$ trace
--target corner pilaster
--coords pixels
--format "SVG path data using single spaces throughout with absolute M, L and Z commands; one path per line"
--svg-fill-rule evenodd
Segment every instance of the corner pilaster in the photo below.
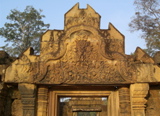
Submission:
M 147 96 L 149 88 L 149 85 L 146 83 L 137 83 L 135 84 L 131 84 L 130 88 L 131 102 L 132 116 L 145 116 L 145 111 L 146 105 L 145 105 L 147 101 L 145 98 Z
M 131 114 L 130 99 L 130 92 L 128 87 L 121 87 L 119 90 L 119 116 L 130 116 Z
M 23 116 L 35 116 L 36 106 L 35 102 L 36 100 L 36 86 L 34 84 L 30 84 L 22 83 L 23 84 L 19 84 L 18 87 L 20 91 L 21 95 L 21 99 L 23 106 Z
M 46 87 L 38 87 L 38 104 L 37 109 L 38 107 L 37 116 L 47 116 L 47 111 L 48 97 L 48 88 Z

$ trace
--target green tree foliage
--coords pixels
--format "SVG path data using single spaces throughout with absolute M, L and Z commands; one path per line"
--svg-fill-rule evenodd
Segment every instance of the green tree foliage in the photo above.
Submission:
M 5 38 L 6 45 L 2 47 L 2 48 L 12 56 L 18 56 L 29 47 L 34 47 L 32 48 L 36 51 L 34 52 L 37 53 L 39 52 L 39 42 L 40 37 L 44 31 L 45 31 L 49 28 L 49 24 L 43 24 L 45 23 L 41 20 L 46 16 L 42 15 L 41 14 L 42 10 L 37 10 L 31 6 L 27 6 L 22 13 L 21 11 L 20 11 L 16 9 L 11 10 L 11 12 L 7 17 L 8 20 L 10 20 L 9 24 L 8 22 L 4 24 L 4 27 L 0 28 L 0 36 L 4 38 Z
M 160 50 L 160 0 L 135 0 L 134 3 L 136 7 L 136 11 L 135 16 L 132 17 L 132 20 L 129 25 L 132 32 L 133 31 L 141 31 L 142 33 L 142 38 L 145 39 L 146 44 L 147 48 L 147 52 L 151 55 L 153 55 L 156 51 Z

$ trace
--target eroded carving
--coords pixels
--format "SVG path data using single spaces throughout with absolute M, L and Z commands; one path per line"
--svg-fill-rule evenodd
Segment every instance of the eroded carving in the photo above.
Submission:
M 149 88 L 149 85 L 146 83 L 135 83 L 137 84 L 133 84 L 130 86 L 131 90 L 130 88 L 130 93 L 132 105 L 132 115 L 135 116 L 139 116 L 137 115 L 141 116 L 145 116 L 145 110 L 147 101 L 145 97 L 147 96 Z
M 42 37 L 41 42 L 41 52 L 39 56 L 33 56 L 31 48 L 24 52 L 20 58 L 18 59 L 7 69 L 5 81 L 8 82 L 28 82 L 46 84 L 102 84 L 131 83 L 144 80 L 140 75 L 145 71 L 140 68 L 143 67 L 143 63 L 150 63 L 151 65 L 154 63 L 151 57 L 148 56 L 144 51 L 139 48 L 137 49 L 135 54 L 132 58 L 125 55 L 124 50 L 124 37 L 110 22 L 109 29 L 103 30 L 99 29 L 99 21 L 100 16 L 89 6 L 85 9 L 79 9 L 77 4 L 70 11 L 65 14 L 65 30 L 50 30 L 45 33 Z M 145 81 L 158 81 L 157 72 L 151 69 L 150 72 L 149 78 L 145 79 Z M 158 67 L 153 67 L 153 69 L 158 70 Z M 153 78 L 150 80 L 148 79 Z
M 49 48 L 45 42 L 42 48 L 42 55 L 38 58 L 36 62 L 31 61 L 31 60 L 27 54 L 22 55 L 20 59 L 16 61 L 14 66 L 19 67 L 15 69 L 14 73 L 16 78 L 13 80 L 19 82 L 28 81 L 38 83 L 46 83 L 51 84 L 49 83 L 59 84 L 63 83 L 74 84 L 83 84 L 81 83 L 87 84 L 94 83 L 101 84 L 118 82 L 122 83 L 133 82 L 135 79 L 135 70 L 134 65 L 130 62 L 128 62 L 124 54 L 119 52 L 117 47 L 115 46 L 122 47 L 122 43 L 119 39 L 117 44 L 114 39 L 113 41 L 108 39 L 104 40 L 98 36 L 94 34 L 88 30 L 82 30 L 71 33 L 67 39 L 65 35 L 57 37 L 57 31 L 56 34 L 57 40 L 54 42 L 52 37 L 48 40 L 50 45 L 51 43 L 54 45 Z M 48 33 L 53 35 L 53 31 Z M 54 49 L 58 49 L 55 52 Z M 16 70 L 20 68 L 20 71 Z M 46 53 L 43 51 L 47 50 Z M 55 36 L 51 35 L 49 36 Z
M 130 101 L 130 97 L 129 92 L 130 94 L 129 89 L 128 87 L 121 87 L 119 90 L 119 101 L 120 111 L 119 115 L 122 116 L 130 116 L 131 112 L 131 108 L 130 105 L 131 105 Z
M 96 39 L 92 33 L 88 31 L 81 30 L 72 34 L 69 35 L 71 35 L 70 39 L 65 39 L 67 40 L 63 43 L 66 44 L 66 47 L 62 49 L 67 49 L 66 52 L 63 57 L 59 60 L 54 62 L 53 60 L 49 60 L 45 62 L 41 62 L 39 68 L 40 66 L 40 72 L 34 75 L 35 79 L 35 82 L 46 83 L 53 83 L 58 84 L 65 83 L 76 84 L 80 84 L 85 83 L 83 84 L 95 83 L 99 83 L 104 84 L 102 83 L 124 82 L 133 81 L 134 73 L 134 67 L 126 61 L 121 61 L 126 59 L 122 58 L 124 59 L 119 59 L 120 61 L 113 61 L 109 59 L 105 59 L 99 52 L 100 51 L 106 47 L 101 47 L 101 49 L 99 49 L 100 44 L 97 44 L 102 40 L 96 40 Z M 112 52 L 108 50 L 103 54 L 107 55 L 111 53 Z M 115 54 L 118 53 L 116 50 Z M 117 57 L 113 56 L 111 56 L 115 58 Z
M 18 87 L 21 94 L 21 100 L 23 108 L 23 116 L 35 116 L 35 111 L 36 111 L 35 109 L 36 105 L 35 107 L 36 93 L 36 86 L 32 84 L 28 84 L 24 83 L 23 84 L 19 84 Z
M 67 29 L 73 27 L 71 26 L 82 25 L 86 25 L 91 26 L 97 28 L 99 27 L 99 19 L 100 17 L 88 4 L 87 9 L 81 9 L 81 10 L 77 7 L 80 7 L 77 5 L 79 4 L 75 5 L 72 9 L 76 10 L 78 12 L 73 12 L 71 11 L 67 13 L 66 12 L 65 27 Z M 87 12 L 89 8 L 90 11 L 92 11 L 92 14 L 91 12 Z M 72 14 L 72 16 L 69 15 Z
M 65 14 L 65 25 L 64 30 L 49 30 L 42 35 L 41 44 L 40 55 L 34 55 L 32 48 L 29 48 L 6 69 L 7 65 L 6 64 L 13 60 L 4 52 L 0 52 L 1 55 L 0 60 L 0 85 L 5 84 L 10 85 L 11 82 L 16 88 L 18 83 L 22 99 L 14 98 L 13 108 L 21 101 L 23 106 L 23 116 L 34 116 L 36 110 L 39 110 L 37 114 L 45 116 L 47 113 L 48 88 L 58 86 L 57 88 L 62 84 L 64 88 L 60 88 L 67 90 L 64 85 L 73 85 L 69 88 L 85 85 L 87 87 L 93 87 L 87 85 L 94 85 L 95 90 L 101 90 L 101 87 L 114 86 L 118 90 L 112 90 L 111 95 L 107 98 L 109 99 L 108 108 L 108 115 L 112 115 L 116 116 L 121 115 L 145 116 L 146 99 L 145 98 L 149 88 L 147 83 L 159 83 L 160 81 L 159 53 L 155 54 L 154 60 L 140 48 L 137 49 L 134 55 L 126 55 L 124 47 L 124 37 L 110 22 L 108 29 L 100 29 L 100 15 L 98 14 L 88 5 L 86 9 L 79 9 L 77 4 Z M 0 114 L 4 115 L 5 110 L 9 111 L 8 108 L 4 108 L 5 101 L 9 101 L 11 104 L 11 100 L 6 99 L 7 93 L 3 93 L 0 87 Z M 38 98 L 37 109 L 35 108 L 36 104 L 36 85 L 39 85 L 37 96 Z M 131 84 L 129 95 L 129 90 L 126 86 Z M 21 112 L 16 109 L 12 113 Z M 150 105 L 149 111 L 154 111 L 150 109 L 154 106 Z M 10 115 L 10 112 L 6 112 L 6 116 Z M 57 105 L 51 105 L 56 109 Z M 80 108 L 76 106 L 75 111 Z M 82 108 L 86 109 L 90 107 L 89 106 Z M 155 99 L 151 98 L 150 102 Z M 72 88 L 76 90 L 80 88 Z M 53 112 L 57 114 L 55 109 Z M 122 86 L 120 88 L 116 86 Z M 11 106 L 7 104 L 7 107 Z M 53 113 L 48 115 L 54 115 Z M 125 84 L 125 87 L 122 85 Z
M 140 48 L 138 46 L 135 52 L 135 59 L 138 63 L 138 61 L 142 63 L 152 63 L 153 65 L 154 61 L 153 58 L 149 56 L 146 52 L 145 52 Z
M 47 112 L 48 98 L 48 88 L 43 86 L 40 86 L 38 89 L 38 98 L 37 111 L 38 109 L 37 115 L 40 116 L 47 116 Z

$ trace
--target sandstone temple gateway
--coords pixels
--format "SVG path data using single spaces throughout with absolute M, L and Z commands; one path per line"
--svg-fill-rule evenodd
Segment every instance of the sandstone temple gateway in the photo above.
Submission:
M 41 38 L 40 55 L 34 55 L 34 51 L 32 48 L 28 48 L 22 55 L 15 60 L 3 51 L 0 51 L 0 116 L 77 116 L 160 116 L 160 62 L 160 52 L 157 52 L 154 57 L 151 57 L 138 47 L 135 51 L 135 55 L 125 55 L 125 40 L 124 35 L 119 32 L 110 22 L 108 28 L 109 29 L 100 29 L 100 15 L 94 11 L 92 7 L 88 5 L 86 9 L 79 9 L 79 4 L 77 4 L 65 14 L 65 19 L 64 30 L 49 30 L 43 34 Z

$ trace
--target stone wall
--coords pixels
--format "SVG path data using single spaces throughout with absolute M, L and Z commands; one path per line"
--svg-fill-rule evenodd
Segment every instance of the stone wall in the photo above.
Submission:
M 150 85 L 150 90 L 148 95 L 147 98 L 148 99 L 147 104 L 146 112 L 146 116 L 159 116 L 160 114 L 160 85 L 152 85 L 151 87 Z
M 10 86 L 4 83 L 4 77 L 6 68 L 12 63 L 10 62 L 13 62 L 15 58 L 9 56 L 6 52 L 2 51 L 0 51 L 0 116 L 11 116 L 9 115 L 16 116 L 21 116 L 19 115 L 15 115 L 11 112 L 15 109 L 12 110 L 12 106 L 14 106 L 20 110 L 19 108 L 19 104 L 15 104 L 15 102 L 13 105 L 14 100 L 19 98 L 20 100 L 20 97 L 16 97 L 14 90 L 16 87 L 10 85 Z M 17 111 L 16 113 L 18 113 Z
M 41 42 L 40 55 L 33 55 L 33 48 L 28 48 L 21 56 L 14 61 L 15 58 L 10 57 L 6 52 L 0 50 L 0 116 L 47 116 L 47 112 L 49 116 L 57 116 L 58 112 L 57 107 L 58 97 L 62 97 L 62 94 L 67 96 L 72 94 L 65 91 L 73 91 L 74 95 L 73 97 L 82 97 L 81 103 L 84 102 L 84 104 L 79 104 L 73 99 L 70 100 L 69 104 L 65 104 L 64 113 L 67 107 L 70 111 L 68 115 L 75 113 L 81 109 L 84 111 L 97 111 L 100 115 L 107 116 L 105 115 L 124 116 L 158 116 L 160 113 L 160 96 L 159 94 L 160 90 L 158 84 L 160 81 L 160 52 L 157 52 L 153 58 L 140 48 L 137 48 L 134 55 L 126 55 L 124 46 L 125 38 L 110 22 L 108 28 L 109 29 L 100 29 L 100 16 L 93 8 L 88 5 L 86 9 L 79 9 L 79 5 L 77 4 L 65 14 L 65 25 L 64 30 L 48 30 L 42 35 Z M 99 97 L 107 96 L 109 100 L 108 105 L 106 110 L 102 104 L 102 100 L 97 100 L 95 94 Z M 82 92 L 86 93 L 85 97 L 91 96 L 94 100 L 90 98 L 88 101 L 82 96 Z M 59 89 L 51 91 L 50 88 L 56 87 L 57 85 Z M 77 86 L 81 87 L 86 86 L 87 88 L 84 89 L 76 89 Z M 108 86 L 115 88 L 111 90 L 107 89 Z M 94 90 L 99 87 L 99 89 L 93 94 Z M 61 86 L 65 87 L 59 92 Z M 101 87 L 106 87 L 104 92 Z M 95 87 L 89 90 L 88 87 Z M 152 84 L 157 84 L 156 86 L 150 85 Z M 70 85 L 70 89 L 66 88 Z M 100 91 L 100 95 L 96 94 Z M 100 113 L 101 110 L 103 114 Z M 49 110 L 53 110 L 53 112 Z

